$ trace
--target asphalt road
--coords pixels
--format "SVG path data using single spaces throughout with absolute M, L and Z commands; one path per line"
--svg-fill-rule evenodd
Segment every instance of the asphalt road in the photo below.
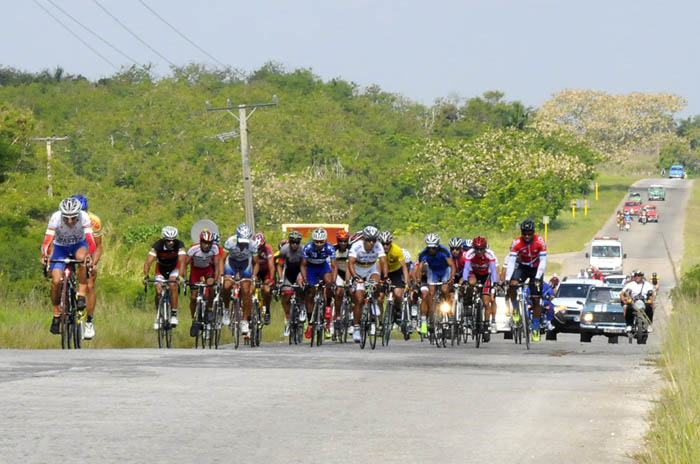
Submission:
M 325 345 L 320 348 L 271 343 L 258 349 L 223 349 L 218 351 L 166 350 L 0 351 L 0 462 L 57 462 L 66 458 L 74 462 L 355 462 L 414 462 L 426 459 L 436 462 L 553 463 L 629 462 L 628 456 L 641 448 L 645 416 L 661 383 L 650 359 L 658 350 L 658 330 L 647 345 L 608 344 L 597 336 L 591 344 L 581 344 L 575 335 L 560 335 L 557 342 L 540 342 L 529 351 L 499 336 L 478 350 L 471 345 L 438 350 L 426 343 L 393 341 L 390 347 L 361 351 L 357 345 Z M 660 204 L 661 224 L 635 225 L 630 233 L 622 234 L 628 259 L 626 269 L 637 267 L 660 273 L 665 288 L 672 284 L 672 272 L 662 240 L 662 232 L 674 259 L 681 257 L 683 213 L 689 190 L 689 181 L 663 181 L 667 188 L 667 201 Z M 583 260 L 583 252 L 565 257 L 565 269 L 577 270 Z M 652 182 L 639 182 L 640 189 Z

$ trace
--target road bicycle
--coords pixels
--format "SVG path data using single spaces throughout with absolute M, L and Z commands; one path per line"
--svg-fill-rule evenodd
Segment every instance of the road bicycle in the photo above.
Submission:
M 379 324 L 379 317 L 380 311 L 376 298 L 376 294 L 379 283 L 373 280 L 369 280 L 364 283 L 364 298 L 362 308 L 360 323 L 360 348 L 364 350 L 368 337 L 371 349 L 376 349 L 377 332 L 377 328 Z
M 293 292 L 290 297 L 289 306 L 290 304 L 290 311 L 289 318 L 287 322 L 289 325 L 289 333 L 288 340 L 289 344 L 301 344 L 303 340 L 304 328 L 304 322 L 306 318 L 306 309 L 298 302 L 303 300 L 300 296 L 301 286 L 297 284 L 294 284 L 290 286 Z
M 531 324 L 527 301 L 527 296 L 524 290 L 526 284 L 517 284 L 516 305 L 511 311 L 510 324 L 511 331 L 513 335 L 513 339 L 516 344 L 522 344 L 523 338 L 525 341 L 526 349 L 530 349 Z
M 231 293 L 231 301 L 230 320 L 229 327 L 231 331 L 234 342 L 234 349 L 238 349 L 240 345 L 241 335 L 242 310 L 241 289 L 241 282 L 248 281 L 252 282 L 252 278 L 246 278 L 238 279 L 230 278 L 232 282 Z
M 254 282 L 255 289 L 252 296 L 251 313 L 249 319 L 249 333 L 245 341 L 245 343 L 250 345 L 252 348 L 260 346 L 262 335 L 262 331 L 264 324 L 264 319 L 261 306 L 261 284 L 258 280 Z
M 193 319 L 194 330 L 196 331 L 195 337 L 195 348 L 201 347 L 202 349 L 206 348 L 208 343 L 211 349 L 211 339 L 213 331 L 213 316 L 211 320 L 207 320 L 207 290 L 215 286 L 217 284 L 208 284 L 204 281 L 201 282 L 189 283 L 189 286 L 197 291 L 195 303 L 195 311 Z
M 333 339 L 342 343 L 346 343 L 349 335 L 349 331 L 350 327 L 353 327 L 353 317 L 352 310 L 353 306 L 352 299 L 351 286 L 345 285 L 343 287 L 343 295 L 341 301 L 339 313 L 340 313 L 340 318 L 335 317 L 333 332 Z
M 65 266 L 61 280 L 60 313 L 60 325 L 61 345 L 62 349 L 81 349 L 83 337 L 85 316 L 85 310 L 77 310 L 77 286 L 75 278 L 75 265 L 86 264 L 86 262 L 72 258 L 66 258 L 61 260 L 47 259 L 44 268 L 44 273 L 45 277 L 49 277 L 49 268 L 50 263 L 63 263 Z M 87 274 L 89 278 L 89 266 L 86 266 Z
M 438 348 L 447 346 L 447 337 L 452 335 L 451 331 L 453 327 L 452 320 L 452 306 L 448 301 L 448 295 L 443 293 L 442 286 L 448 282 L 436 282 L 429 285 L 434 285 L 436 288 L 433 298 L 433 308 L 429 330 L 430 342 Z
M 144 292 L 147 293 L 147 284 L 150 283 L 161 286 L 161 290 L 158 298 L 157 313 L 157 323 L 158 327 L 157 331 L 158 347 L 161 348 L 172 348 L 172 324 L 171 326 L 172 311 L 170 291 L 170 284 L 177 284 L 179 292 L 179 280 L 158 280 L 152 279 L 144 281 Z
M 385 302 L 385 307 L 382 319 L 380 330 L 382 337 L 382 346 L 388 346 L 391 337 L 391 333 L 394 322 L 394 290 L 396 287 L 390 283 L 385 286 L 386 297 Z
M 319 281 L 314 287 L 315 289 L 315 293 L 313 301 L 313 308 L 311 317 L 307 323 L 312 326 L 311 334 L 310 345 L 312 348 L 316 342 L 316 346 L 322 345 L 325 337 L 325 312 L 326 304 L 324 291 L 325 285 L 323 281 Z

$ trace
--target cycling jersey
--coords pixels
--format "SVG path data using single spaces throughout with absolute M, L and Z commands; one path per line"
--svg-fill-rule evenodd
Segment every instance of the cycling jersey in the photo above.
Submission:
M 272 247 L 266 244 L 262 247 L 258 248 L 257 252 L 258 254 L 258 264 L 260 271 L 269 271 L 268 263 L 270 258 L 274 258 L 275 256 Z
M 402 250 L 397 244 L 392 242 L 391 246 L 389 250 L 386 254 L 388 272 L 391 273 L 401 269 L 401 263 L 404 259 Z
M 100 218 L 96 215 L 89 211 L 88 215 L 90 219 L 91 223 L 91 228 L 92 226 L 94 236 L 97 237 L 102 235 L 102 227 Z
M 168 249 L 166 246 L 166 240 L 161 238 L 154 243 L 148 255 L 154 256 L 158 265 L 164 269 L 173 270 L 177 265 L 179 256 L 186 254 L 184 243 L 180 240 L 175 240 L 172 248 Z
M 41 247 L 43 255 L 47 255 L 49 246 L 53 239 L 53 244 L 59 246 L 75 246 L 87 240 L 88 252 L 93 253 L 95 249 L 96 245 L 94 241 L 94 236 L 89 216 L 85 211 L 80 211 L 78 222 L 71 226 L 64 222 L 60 211 L 56 211 L 50 218 L 45 235 L 45 239 Z
M 376 263 L 379 258 L 386 256 L 382 246 L 378 243 L 375 243 L 369 251 L 366 250 L 364 244 L 364 240 L 359 240 L 351 246 L 349 253 L 349 257 L 354 258 L 357 265 L 366 267 L 371 266 Z
M 252 262 L 252 258 L 257 254 L 257 249 L 254 242 L 250 241 L 241 249 L 238 245 L 238 240 L 236 236 L 232 235 L 224 242 L 224 249 L 229 253 L 228 257 L 229 261 L 236 261 L 240 262 L 245 261 Z
M 509 254 L 507 260 L 507 267 L 506 280 L 510 280 L 515 268 L 516 262 L 519 265 L 537 269 L 535 279 L 541 279 L 544 274 L 546 266 L 546 244 L 541 236 L 535 234 L 530 242 L 525 242 L 522 237 L 517 238 L 512 242 Z
M 344 251 L 341 251 L 337 245 L 335 245 L 336 264 L 339 274 L 342 270 L 343 276 L 347 268 L 347 262 L 349 255 L 349 247 L 346 247 Z
M 452 258 L 452 256 L 448 248 L 443 245 L 438 245 L 437 252 L 433 255 L 430 254 L 427 247 L 422 250 L 419 254 L 419 262 L 428 264 L 428 266 L 431 270 L 441 274 L 449 267 L 448 260 Z
M 461 276 L 463 273 L 467 259 L 466 257 L 467 253 L 466 251 L 461 251 L 458 257 L 456 258 L 453 257 L 456 269 L 456 276 Z
M 302 249 L 299 245 L 296 250 L 293 250 L 289 244 L 285 244 L 280 250 L 279 257 L 279 261 L 284 264 L 284 268 L 283 272 L 285 277 L 291 282 L 295 282 L 300 271 L 302 256 Z
M 464 267 L 462 276 L 464 280 L 467 280 L 471 271 L 478 276 L 490 275 L 492 282 L 498 282 L 497 263 L 497 259 L 494 253 L 491 249 L 486 249 L 482 256 L 478 256 L 473 248 L 466 252 L 466 262 Z
M 215 262 L 215 260 L 219 253 L 219 247 L 215 244 L 212 245 L 209 251 L 205 252 L 201 249 L 200 243 L 195 243 L 188 249 L 187 254 L 191 258 L 192 268 L 207 268 L 213 266 Z
M 331 244 L 327 242 L 319 249 L 313 242 L 309 242 L 303 247 L 302 254 L 302 258 L 306 260 L 307 264 L 313 266 L 319 266 L 327 264 L 328 260 L 336 260 L 335 249 Z

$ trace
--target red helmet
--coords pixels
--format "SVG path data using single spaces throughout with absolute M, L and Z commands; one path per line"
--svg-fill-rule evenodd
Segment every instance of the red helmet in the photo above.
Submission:
M 336 239 L 339 240 L 347 240 L 349 239 L 349 235 L 347 231 L 343 230 L 339 230 L 336 234 Z
M 265 245 L 266 244 L 266 240 L 264 234 L 260 233 L 257 233 L 253 238 L 253 240 L 257 247 L 260 247 Z
M 200 241 L 211 242 L 215 241 L 214 240 L 214 234 L 207 230 L 203 230 L 200 234 Z
M 485 238 L 480 236 L 478 236 L 474 238 L 472 242 L 472 246 L 475 248 L 486 248 L 487 246 L 487 242 Z

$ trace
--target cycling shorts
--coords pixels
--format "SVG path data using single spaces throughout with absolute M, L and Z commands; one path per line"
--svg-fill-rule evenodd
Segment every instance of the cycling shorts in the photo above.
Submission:
M 157 262 L 156 264 L 155 275 L 154 279 L 159 282 L 162 282 L 166 280 L 173 280 L 179 277 L 179 270 L 177 267 L 173 268 L 169 268 L 164 266 L 160 266 Z
M 264 269 L 260 268 L 258 272 L 256 277 L 262 282 L 264 283 L 272 279 L 269 269 Z
M 88 244 L 86 240 L 82 241 L 72 245 L 63 246 L 54 244 L 51 259 L 56 260 L 60 259 L 73 258 L 78 250 L 82 248 L 88 249 Z M 58 269 L 62 271 L 66 268 L 64 263 L 50 263 L 50 270 Z
M 369 266 L 365 266 L 355 265 L 355 272 L 361 280 L 366 280 L 376 274 L 378 279 L 379 272 L 376 262 Z M 365 287 L 363 282 L 357 282 L 354 287 L 354 291 L 364 291 Z
M 406 284 L 404 281 L 403 271 L 401 267 L 397 270 L 392 272 L 389 272 L 388 277 L 394 287 L 401 288 L 403 288 Z
M 288 277 L 286 271 L 284 274 L 283 283 L 281 288 L 282 294 L 289 295 L 294 294 L 294 289 L 291 287 L 293 284 Z M 301 274 L 299 272 L 294 280 L 294 283 L 301 284 L 302 278 Z
M 190 270 L 190 277 L 189 279 L 191 283 L 201 282 L 202 278 L 206 280 L 214 277 L 214 267 L 210 265 L 210 266 L 202 268 L 192 266 Z
M 345 284 L 346 275 L 346 271 L 344 270 L 339 269 L 337 270 L 336 285 L 339 286 L 344 286 Z
M 235 261 L 227 258 L 225 265 L 225 275 L 235 276 L 238 274 L 240 279 L 247 278 L 252 278 L 252 264 L 250 260 L 240 261 Z
M 515 269 L 511 277 L 511 280 L 515 280 L 522 284 L 529 279 L 529 285 L 530 293 L 533 297 L 537 297 L 541 296 L 542 279 L 536 279 L 537 269 L 536 267 L 529 266 L 521 264 L 518 264 Z M 539 283 L 539 288 L 536 284 Z
M 322 264 L 318 265 L 307 265 L 306 267 L 307 281 L 309 285 L 313 286 L 317 284 L 318 282 L 323 280 L 325 274 L 332 272 L 330 266 L 326 261 Z
M 445 282 L 449 279 L 450 273 L 450 269 L 449 267 L 439 271 L 434 271 L 428 267 L 427 272 L 427 281 L 428 285 L 432 285 L 438 282 Z
M 483 294 L 486 295 L 490 294 L 491 283 L 490 278 L 490 274 L 470 274 L 470 276 L 473 275 L 476 279 L 477 283 L 483 285 Z

